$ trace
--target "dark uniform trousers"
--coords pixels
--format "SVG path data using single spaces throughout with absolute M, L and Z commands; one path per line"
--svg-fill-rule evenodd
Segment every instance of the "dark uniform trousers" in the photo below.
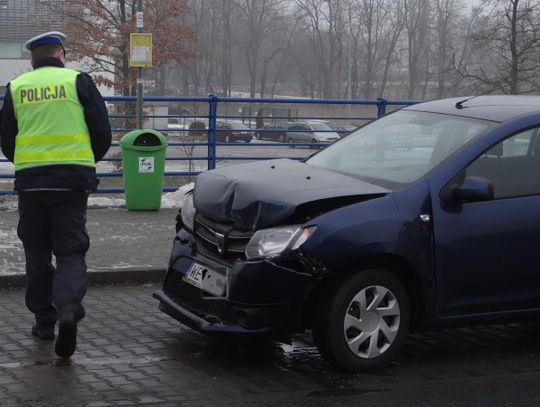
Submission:
M 26 260 L 26 271 L 27 283 L 25 300 L 27 306 L 35 315 L 37 326 L 44 326 L 54 324 L 62 310 L 65 305 L 76 306 L 79 311 L 79 319 L 85 315 L 81 302 L 86 292 L 86 267 L 85 256 L 89 246 L 89 238 L 86 228 L 86 214 L 88 193 L 84 191 L 19 191 L 19 216 L 18 235 L 23 243 Z M 52 253 L 56 260 L 56 269 L 52 262 Z

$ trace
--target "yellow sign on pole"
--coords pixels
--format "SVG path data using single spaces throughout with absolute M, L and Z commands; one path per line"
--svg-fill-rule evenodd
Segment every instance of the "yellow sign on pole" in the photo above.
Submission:
M 143 68 L 148 67 L 152 67 L 152 34 L 148 33 L 130 33 L 130 52 L 129 67 L 139 67 Z

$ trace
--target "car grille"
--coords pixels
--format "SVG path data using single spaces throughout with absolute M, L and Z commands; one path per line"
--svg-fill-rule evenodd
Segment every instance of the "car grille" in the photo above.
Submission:
M 171 271 L 167 276 L 163 288 L 164 292 L 177 303 L 202 318 L 210 322 L 225 322 L 228 320 L 229 310 L 225 299 L 219 298 L 214 298 L 208 299 L 203 297 L 203 291 L 187 283 L 182 280 L 182 274 L 177 272 Z
M 207 249 L 223 258 L 233 260 L 244 257 L 244 250 L 253 234 L 251 231 L 247 232 L 235 230 L 231 224 L 221 224 L 210 220 L 197 213 L 195 220 L 195 235 L 198 245 L 202 245 Z

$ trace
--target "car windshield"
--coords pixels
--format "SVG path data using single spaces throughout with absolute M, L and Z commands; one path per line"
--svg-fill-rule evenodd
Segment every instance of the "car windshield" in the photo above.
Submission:
M 350 175 L 370 182 L 391 188 L 416 181 L 463 145 L 482 132 L 496 124 L 489 121 L 473 119 L 435 113 L 402 110 L 375 121 L 361 128 L 307 160 L 308 164 L 325 168 Z
M 311 122 L 313 123 L 309 123 L 310 127 L 314 130 L 325 130 L 327 131 L 332 129 L 324 123 L 316 123 Z
M 235 129 L 249 129 L 249 127 L 245 124 L 241 122 L 230 122 L 230 125 Z
M 245 129 L 249 129 L 249 127 L 245 124 L 241 122 L 217 122 L 217 124 L 229 129 L 239 129 L 243 130 Z

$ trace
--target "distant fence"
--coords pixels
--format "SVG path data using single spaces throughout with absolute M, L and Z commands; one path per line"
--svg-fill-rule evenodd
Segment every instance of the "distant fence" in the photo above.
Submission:
M 389 107 L 398 107 L 419 103 L 412 100 L 354 100 L 287 98 L 274 99 L 254 98 L 225 98 L 211 95 L 207 97 L 144 97 L 145 112 L 144 116 L 145 126 L 167 134 L 169 138 L 168 148 L 172 151 L 179 148 L 190 149 L 192 153 L 179 156 L 167 154 L 166 162 L 207 162 L 204 168 L 192 168 L 186 171 L 165 171 L 165 177 L 193 176 L 207 169 L 215 169 L 219 161 L 224 160 L 246 161 L 265 160 L 271 158 L 283 158 L 302 159 L 302 157 L 271 156 L 273 157 L 251 155 L 235 157 L 217 155 L 217 148 L 222 146 L 248 148 L 275 147 L 279 144 L 274 142 L 238 143 L 218 141 L 222 132 L 232 132 L 246 130 L 234 128 L 225 129 L 220 127 L 221 122 L 243 122 L 249 124 L 249 131 L 258 139 L 262 132 L 267 134 L 280 131 L 263 127 L 269 123 L 313 121 L 328 122 L 339 123 L 364 123 L 385 115 Z M 98 165 L 97 177 L 122 177 L 121 162 L 118 139 L 124 134 L 134 129 L 135 121 L 134 106 L 137 98 L 114 96 L 105 98 L 109 110 L 114 140 L 110 152 L 102 161 L 117 168 L 101 171 Z M 0 155 L 0 180 L 14 178 L 13 167 L 4 156 Z M 326 143 L 302 142 L 289 142 L 283 139 L 279 146 L 288 147 L 324 147 Z M 99 188 L 98 193 L 124 193 L 124 188 Z M 15 194 L 12 189 L 0 190 L 0 195 Z M 374 114 L 367 114 L 361 107 L 370 107 L 375 110 Z M 346 111 L 335 112 L 331 107 L 344 106 Z M 206 155 L 192 155 L 203 147 Z M 173 187 L 164 187 L 163 192 L 169 192 L 178 189 Z M 186 105 L 191 106 L 198 105 L 197 110 L 180 106 Z M 303 106 L 304 112 L 300 113 L 298 106 Z M 292 136 L 296 130 L 286 130 Z M 333 128 L 321 132 L 334 132 Z M 203 113 L 197 114 L 200 109 Z M 273 114 L 267 112 L 278 112 Z

